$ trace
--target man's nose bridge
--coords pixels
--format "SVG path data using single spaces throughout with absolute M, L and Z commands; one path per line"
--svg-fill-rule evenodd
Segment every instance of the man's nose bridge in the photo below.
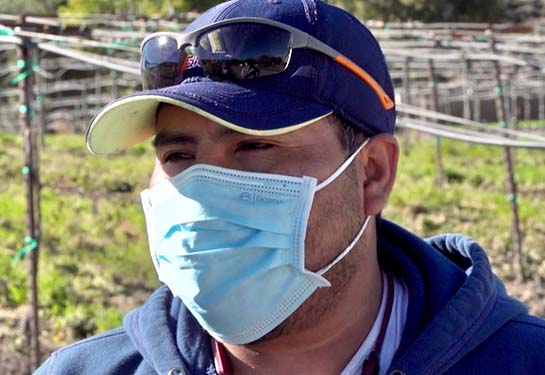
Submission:
M 155 165 L 151 175 L 150 178 L 149 186 L 152 187 L 157 184 L 165 180 L 168 180 L 168 176 L 165 172 L 161 164 L 157 158 L 155 161 Z
M 196 163 L 203 164 L 207 164 L 216 166 L 226 168 L 236 169 L 236 159 L 233 151 L 229 151 L 229 150 L 222 142 L 214 141 L 210 140 L 201 146 L 197 153 Z

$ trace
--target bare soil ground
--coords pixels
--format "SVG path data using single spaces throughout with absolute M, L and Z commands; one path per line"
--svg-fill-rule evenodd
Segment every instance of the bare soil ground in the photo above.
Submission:
M 16 309 L 0 309 L 0 374 L 11 375 L 19 375 L 28 373 L 26 356 L 23 349 L 25 346 L 23 333 L 24 329 L 23 324 L 25 311 L 23 307 Z

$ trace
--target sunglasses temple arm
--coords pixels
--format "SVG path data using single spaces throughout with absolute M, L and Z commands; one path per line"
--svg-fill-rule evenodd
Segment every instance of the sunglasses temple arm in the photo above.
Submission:
M 365 82 L 371 87 L 378 97 L 385 110 L 393 109 L 394 103 L 388 95 L 384 91 L 381 86 L 377 83 L 373 77 L 364 70 L 344 56 L 339 55 L 333 58 L 333 60 L 353 73 Z
M 346 57 L 339 52 L 319 40 L 307 35 L 307 37 L 296 40 L 300 47 L 304 47 L 314 49 L 328 56 L 362 80 L 375 92 L 385 110 L 391 110 L 395 105 L 391 98 L 385 93 L 383 89 L 370 74 Z

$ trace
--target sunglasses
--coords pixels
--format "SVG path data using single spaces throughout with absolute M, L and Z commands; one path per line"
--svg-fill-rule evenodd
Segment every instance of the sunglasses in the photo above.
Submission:
M 184 78 L 184 74 L 197 58 L 205 75 L 212 79 L 229 81 L 255 79 L 280 73 L 288 67 L 293 48 L 308 48 L 322 53 L 360 78 L 375 92 L 385 110 L 393 109 L 394 103 L 372 76 L 356 64 L 331 47 L 308 34 L 298 29 L 282 23 L 267 19 L 244 17 L 220 21 L 185 34 L 166 32 L 159 32 L 148 35 L 141 43 L 141 67 L 142 83 L 145 90 L 166 87 L 180 83 Z

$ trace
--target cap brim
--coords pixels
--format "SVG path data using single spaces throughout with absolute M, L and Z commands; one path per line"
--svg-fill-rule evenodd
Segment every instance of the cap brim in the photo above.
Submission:
M 117 100 L 105 106 L 95 115 L 87 131 L 86 142 L 88 149 L 95 154 L 110 154 L 119 152 L 154 135 L 157 105 L 161 102 L 179 106 L 241 133 L 268 136 L 287 133 L 311 124 L 333 113 L 330 107 L 306 100 L 276 93 L 268 90 L 244 87 L 230 82 L 207 81 L 191 82 L 156 90 L 143 91 Z

